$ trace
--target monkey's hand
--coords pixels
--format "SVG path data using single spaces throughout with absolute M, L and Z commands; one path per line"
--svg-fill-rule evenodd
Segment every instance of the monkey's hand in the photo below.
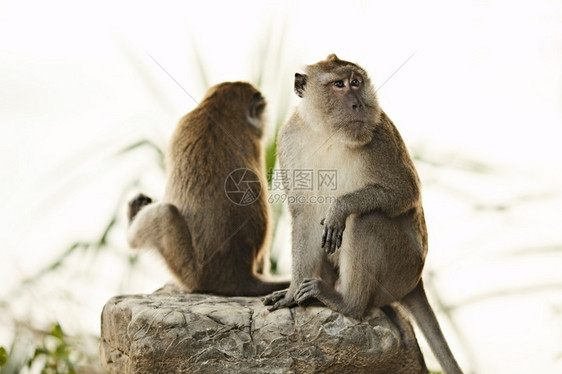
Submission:
M 343 231 L 345 230 L 345 224 L 347 216 L 343 210 L 339 208 L 337 204 L 333 204 L 328 211 L 327 217 L 323 218 L 320 223 L 324 228 L 322 238 L 322 248 L 324 248 L 327 254 L 331 254 L 341 247 L 343 235 Z
M 276 291 L 262 298 L 263 305 L 271 305 L 268 309 L 270 312 L 279 309 L 284 308 L 288 308 L 297 305 L 295 301 L 292 297 L 287 297 L 288 289 Z

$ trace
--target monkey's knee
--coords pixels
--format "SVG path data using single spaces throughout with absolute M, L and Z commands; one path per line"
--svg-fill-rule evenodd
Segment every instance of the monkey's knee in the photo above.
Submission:
M 137 215 L 141 209 L 152 202 L 151 198 L 141 193 L 136 196 L 136 197 L 129 201 L 128 206 L 128 211 L 127 213 L 128 219 L 129 225 Z
M 128 241 L 131 248 L 137 248 L 148 247 L 158 249 L 162 246 L 162 242 L 167 236 L 174 235 L 178 231 L 176 226 L 180 225 L 183 220 L 178 210 L 174 205 L 163 203 L 151 204 L 143 209 L 139 210 L 135 218 L 131 223 L 128 232 Z M 138 202 L 141 204 L 147 201 L 148 198 L 139 197 Z M 131 203 L 132 206 L 135 199 Z

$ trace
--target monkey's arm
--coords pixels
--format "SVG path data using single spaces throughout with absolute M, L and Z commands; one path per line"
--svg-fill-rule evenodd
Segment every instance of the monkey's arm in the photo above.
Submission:
M 366 213 L 372 211 L 378 211 L 384 213 L 390 217 L 395 217 L 409 210 L 417 205 L 420 197 L 419 188 L 412 182 L 402 181 L 401 187 L 389 187 L 379 184 L 372 184 L 346 194 L 339 196 L 336 201 L 336 206 L 347 215 Z
M 324 227 L 322 238 L 322 248 L 325 248 L 327 253 L 332 253 L 341 246 L 345 224 L 347 217 L 352 214 L 361 214 L 376 211 L 382 212 L 391 217 L 395 217 L 415 207 L 419 200 L 419 190 L 415 183 L 409 183 L 409 186 L 398 189 L 385 187 L 379 184 L 372 184 L 346 194 L 339 196 L 330 207 L 325 218 L 320 222 Z

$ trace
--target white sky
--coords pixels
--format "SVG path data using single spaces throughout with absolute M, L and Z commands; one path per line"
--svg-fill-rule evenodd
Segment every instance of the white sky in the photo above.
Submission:
M 151 56 L 198 101 L 206 89 L 195 65 L 194 51 L 200 52 L 210 84 L 226 80 L 251 80 L 263 64 L 267 73 L 262 90 L 269 101 L 270 118 L 284 115 L 275 106 L 283 97 L 295 104 L 291 76 L 306 64 L 315 62 L 334 52 L 365 67 L 378 87 L 392 76 L 379 91 L 380 103 L 399 128 L 409 147 L 420 155 L 447 164 L 466 157 L 489 164 L 492 172 L 483 174 L 419 166 L 431 239 L 428 269 L 438 274 L 436 281 L 441 298 L 453 304 L 490 291 L 561 283 L 561 222 L 562 184 L 560 143 L 562 132 L 562 2 L 554 1 L 489 1 L 369 2 L 284 2 L 280 1 L 194 2 L 126 2 L 0 1 L 0 127 L 5 135 L 0 138 L 0 195 L 4 198 L 0 224 L 0 299 L 21 279 L 34 273 L 74 241 L 95 239 L 112 214 L 125 186 L 138 175 L 143 175 L 142 185 L 158 196 L 162 188 L 161 176 L 150 152 L 115 158 L 114 153 L 134 141 L 148 137 L 164 148 L 178 118 L 197 104 L 147 55 Z M 484 300 L 454 314 L 475 356 L 478 373 L 555 372 L 562 369 L 562 290 L 546 291 Z M 91 283 L 95 289 L 80 326 L 97 332 L 102 303 L 118 291 L 104 288 L 120 277 L 123 267 L 97 260 L 103 270 Z M 124 288 L 128 292 L 150 292 L 167 279 L 161 267 L 150 281 L 138 275 Z M 557 245 L 555 253 L 518 257 L 513 255 L 518 249 Z M 509 211 L 474 210 L 473 205 L 514 205 Z M 462 350 L 453 330 L 445 326 L 455 348 Z M 65 316 L 53 306 L 47 317 Z M 114 239 L 125 253 L 124 236 Z M 260 54 L 257 46 L 265 41 L 266 54 Z M 398 72 L 398 66 L 415 54 Z

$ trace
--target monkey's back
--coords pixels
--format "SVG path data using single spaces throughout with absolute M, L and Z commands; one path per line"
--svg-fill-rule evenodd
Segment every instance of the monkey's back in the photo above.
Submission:
M 267 239 L 267 223 L 269 212 L 265 190 L 267 186 L 261 171 L 263 167 L 263 153 L 258 139 L 247 128 L 247 124 L 236 123 L 236 118 L 224 116 L 216 111 L 200 106 L 182 118 L 173 136 L 168 152 L 167 166 L 168 178 L 165 197 L 166 202 L 174 204 L 189 223 L 194 247 L 198 253 L 197 261 L 208 266 L 211 271 L 213 261 L 221 261 L 221 274 L 206 273 L 205 278 L 222 277 L 228 279 L 225 269 L 239 272 L 245 268 L 252 267 L 255 259 Z M 225 189 L 230 174 L 240 169 L 249 169 L 260 181 L 262 192 L 251 204 L 243 204 L 229 198 Z M 225 262 L 229 262 L 232 266 L 224 266 Z

